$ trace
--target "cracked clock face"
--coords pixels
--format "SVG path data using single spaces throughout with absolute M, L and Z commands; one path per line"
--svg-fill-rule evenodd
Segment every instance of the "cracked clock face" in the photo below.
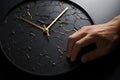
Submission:
M 3 34 L 1 42 L 2 48 L 4 52 L 7 57 L 16 67 L 20 68 L 20 69 L 33 74 L 44 75 L 52 75 L 61 74 L 73 70 L 80 65 L 76 64 L 72 66 L 69 62 L 66 57 L 66 50 L 67 40 L 68 36 L 75 32 L 83 26 L 89 25 L 93 24 L 90 18 L 86 12 L 79 6 L 74 3 L 69 1 L 49 0 L 36 0 L 38 1 L 23 2 L 17 5 L 8 12 L 5 17 L 4 21 Z M 47 35 L 45 31 L 37 27 L 41 27 L 46 30 L 48 26 L 50 26 L 49 31 L 49 36 Z

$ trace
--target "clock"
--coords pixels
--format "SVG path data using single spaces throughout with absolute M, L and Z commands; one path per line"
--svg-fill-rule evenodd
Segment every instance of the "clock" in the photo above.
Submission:
M 77 64 L 70 63 L 68 59 L 66 57 L 66 50 L 67 40 L 68 36 L 72 34 L 81 28 L 83 26 L 90 25 L 94 24 L 92 20 L 85 10 L 78 5 L 69 0 L 63 1 L 65 0 L 33 0 L 27 1 L 26 0 L 16 5 L 11 9 L 8 11 L 4 17 L 2 24 L 2 25 L 1 47 L 3 52 L 10 62 L 19 69 L 32 74 L 41 75 L 56 75 L 66 73 L 71 71 L 77 68 L 82 65 L 75 63 Z

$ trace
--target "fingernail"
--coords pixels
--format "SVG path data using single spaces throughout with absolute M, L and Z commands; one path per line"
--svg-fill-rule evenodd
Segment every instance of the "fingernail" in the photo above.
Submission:
M 67 55 L 67 58 L 69 58 L 71 57 L 70 53 L 67 53 L 66 57 Z
M 68 57 L 66 58 L 70 58 L 70 55 L 69 54 L 65 55 Z
M 73 58 L 70 59 L 72 63 L 73 62 L 76 60 Z
M 68 56 L 70 55 L 66 54 L 67 57 L 70 57 Z
M 87 61 L 84 56 L 83 58 L 82 56 L 81 61 L 82 63 L 86 63 Z

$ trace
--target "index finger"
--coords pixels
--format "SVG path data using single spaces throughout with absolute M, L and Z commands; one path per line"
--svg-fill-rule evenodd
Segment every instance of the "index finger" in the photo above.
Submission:
M 71 56 L 71 60 L 72 62 L 75 61 L 75 60 L 77 57 L 81 49 L 86 46 L 92 43 L 93 41 L 94 43 L 94 39 L 91 37 L 87 35 L 88 36 L 86 36 L 79 40 L 75 42 L 72 52 Z
M 76 32 L 70 36 L 68 37 L 67 50 L 67 56 L 69 59 L 72 53 L 73 47 L 76 41 L 84 37 L 86 34 L 78 31 Z

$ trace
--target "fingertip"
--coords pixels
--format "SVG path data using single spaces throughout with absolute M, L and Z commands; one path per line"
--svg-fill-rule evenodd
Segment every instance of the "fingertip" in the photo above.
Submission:
M 71 57 L 70 61 L 72 62 L 76 61 L 74 60 L 76 59 Z
M 87 62 L 87 58 L 83 56 L 81 59 L 82 64 L 83 63 L 86 63 Z
M 67 53 L 66 57 L 69 58 L 70 58 L 70 53 Z
M 72 53 L 71 50 L 67 48 L 66 55 L 67 58 L 70 58 Z

